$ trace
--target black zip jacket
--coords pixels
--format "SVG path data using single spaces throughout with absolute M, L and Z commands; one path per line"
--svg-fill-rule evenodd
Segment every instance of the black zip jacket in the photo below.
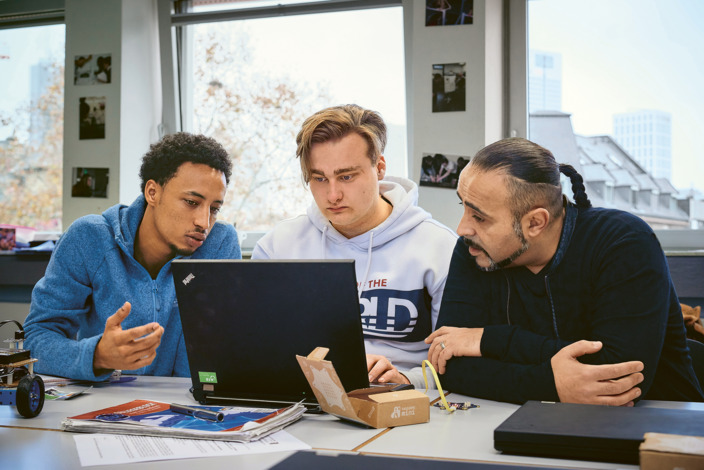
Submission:
M 655 400 L 704 401 L 704 395 L 694 373 L 686 342 L 682 313 L 670 276 L 666 258 L 654 233 L 642 219 L 622 211 L 600 208 L 578 209 L 568 202 L 560 241 L 553 259 L 536 275 L 523 266 L 490 272 L 480 271 L 461 238 L 455 246 L 439 315 L 437 327 L 446 326 L 485 328 L 480 344 L 482 357 L 455 357 L 448 362 L 446 372 L 441 378 L 443 386 L 449 390 L 475 397 L 517 403 L 533 400 L 558 401 L 550 360 L 562 347 L 582 339 L 603 341 L 603 347 L 598 353 L 582 356 L 579 361 L 592 364 L 606 364 L 637 360 L 644 362 L 641 398 Z

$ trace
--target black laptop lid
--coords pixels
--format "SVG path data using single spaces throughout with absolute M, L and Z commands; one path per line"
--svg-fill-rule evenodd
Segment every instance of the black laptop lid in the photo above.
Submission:
M 547 467 L 532 465 L 528 466 L 517 464 L 445 460 L 437 459 L 427 459 L 415 457 L 404 457 L 368 455 L 353 453 L 336 453 L 328 451 L 323 452 L 309 451 L 298 451 L 273 466 L 270 470 L 357 470 L 361 469 L 368 470 L 505 470 L 567 470 L 567 467 L 557 467 L 553 466 Z M 575 467 L 569 467 L 570 470 L 575 470 Z
M 171 263 L 193 384 L 195 398 L 202 402 L 212 402 L 224 399 L 240 399 L 279 402 L 296 402 L 304 399 L 315 404 L 315 398 L 295 357 L 308 355 L 318 346 L 330 348 L 327 359 L 332 361 L 346 391 L 369 386 L 354 265 L 352 260 L 175 260 Z
M 646 432 L 699 436 L 704 436 L 704 411 L 645 407 L 622 407 L 529 401 L 494 430 L 495 448 L 506 453 L 575 459 L 638 464 L 640 446 Z

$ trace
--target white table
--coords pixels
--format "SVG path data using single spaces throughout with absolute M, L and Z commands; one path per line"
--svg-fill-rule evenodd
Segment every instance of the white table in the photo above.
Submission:
M 10 470 L 36 470 L 41 469 L 64 470 L 82 469 L 74 441 L 74 434 L 61 431 L 42 430 L 22 428 L 13 428 L 0 426 L 0 468 Z M 192 470 L 196 468 L 207 468 L 211 470 L 242 468 L 257 470 L 267 469 L 289 456 L 291 452 L 280 452 L 268 454 L 247 455 L 232 457 L 214 457 L 198 459 L 170 460 L 138 463 L 136 468 L 172 470 Z M 98 470 L 124 469 L 125 465 L 109 465 L 105 466 L 85 467 Z
M 14 407 L 6 406 L 0 407 L 0 426 L 28 427 L 46 430 L 59 430 L 63 418 L 69 417 L 139 399 L 151 399 L 164 402 L 186 404 L 197 404 L 190 393 L 191 382 L 190 378 L 160 377 L 140 376 L 135 381 L 109 385 L 99 385 L 84 394 L 69 400 L 46 400 L 42 411 L 39 416 L 31 419 L 25 419 L 19 416 Z M 285 429 L 297 438 L 317 449 L 331 449 L 352 451 L 383 431 L 353 426 L 328 415 L 305 415 L 300 421 Z
M 517 465 L 597 469 L 604 468 L 636 469 L 636 466 L 580 461 L 505 455 L 493 450 L 493 430 L 517 409 L 517 405 L 471 398 L 451 393 L 450 402 L 472 401 L 480 407 L 450 414 L 436 407 L 431 407 L 431 418 L 429 423 L 386 429 L 370 429 L 342 421 L 328 415 L 306 415 L 299 421 L 287 427 L 286 431 L 317 450 L 420 458 L 488 462 Z M 46 401 L 42 413 L 34 419 L 21 418 L 14 407 L 0 406 L 0 467 L 15 470 L 42 468 L 70 469 L 81 467 L 72 433 L 60 431 L 60 423 L 63 418 L 127 402 L 136 399 L 149 399 L 187 404 L 196 404 L 188 390 L 192 382 L 186 378 L 153 377 L 139 376 L 136 381 L 117 384 L 96 386 L 88 393 L 66 401 Z M 279 453 L 150 462 L 140 463 L 140 468 L 177 470 L 206 465 L 209 469 L 228 468 L 267 469 L 286 458 L 290 452 Z M 684 404 L 672 402 L 641 402 L 638 406 L 687 407 L 694 409 L 704 409 L 704 404 Z M 430 400 L 437 398 L 437 391 L 429 391 Z
M 637 465 L 631 465 L 608 463 L 555 459 L 551 459 L 503 454 L 494 449 L 493 430 L 519 408 L 519 405 L 472 398 L 456 394 L 449 394 L 448 401 L 456 402 L 471 402 L 479 407 L 451 413 L 436 407 L 431 407 L 431 418 L 428 424 L 395 428 L 390 432 L 379 437 L 362 448 L 363 454 L 377 454 L 411 456 L 423 458 L 441 458 L 510 464 L 606 469 L 620 468 L 629 469 L 638 469 Z

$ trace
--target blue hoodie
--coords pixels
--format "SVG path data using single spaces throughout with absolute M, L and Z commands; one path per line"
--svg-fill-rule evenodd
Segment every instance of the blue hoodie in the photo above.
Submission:
M 134 257 L 134 239 L 146 209 L 146 200 L 140 195 L 130 206 L 114 205 L 101 215 L 89 215 L 77 219 L 62 236 L 57 244 L 44 276 L 33 289 L 30 312 L 25 324 L 26 339 L 24 345 L 38 361 L 35 365 L 36 372 L 85 380 L 104 380 L 109 374 L 95 376 L 93 368 L 94 351 L 102 336 L 107 318 L 112 315 L 128 300 L 132 305 L 131 312 L 122 323 L 122 328 L 127 329 L 157 321 L 165 330 L 155 359 L 150 365 L 140 369 L 126 372 L 139 375 L 189 376 L 189 368 L 172 275 L 171 262 L 165 263 L 155 280 Z M 189 258 L 198 259 L 241 259 L 241 254 L 236 232 L 231 225 L 216 222 L 203 245 Z

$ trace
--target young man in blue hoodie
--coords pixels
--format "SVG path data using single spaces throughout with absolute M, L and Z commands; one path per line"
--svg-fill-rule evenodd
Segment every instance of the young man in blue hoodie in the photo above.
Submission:
M 201 259 L 240 259 L 241 255 L 238 240 L 233 226 L 215 222 L 218 212 L 223 205 L 232 165 L 225 149 L 214 140 L 205 136 L 177 133 L 166 137 L 152 146 L 144 157 L 140 171 L 142 194 L 129 206 L 115 205 L 100 215 L 89 215 L 77 219 L 59 239 L 45 274 L 33 289 L 30 313 L 25 324 L 26 338 L 25 345 L 39 361 L 35 367 L 37 372 L 85 380 L 104 380 L 115 370 L 144 375 L 189 376 L 189 369 L 171 269 L 171 260 L 178 257 Z
M 253 258 L 304 259 L 355 259 L 355 264 L 370 382 L 410 383 L 417 387 L 423 387 L 421 363 L 427 356 L 427 345 L 422 341 L 435 327 L 456 234 L 431 218 L 430 214 L 417 206 L 418 187 L 409 179 L 387 176 L 383 153 L 386 142 L 386 126 L 378 113 L 353 105 L 328 108 L 314 114 L 305 121 L 297 137 L 298 150 L 303 178 L 309 186 L 314 199 L 306 214 L 280 223 L 259 241 L 253 252 Z

